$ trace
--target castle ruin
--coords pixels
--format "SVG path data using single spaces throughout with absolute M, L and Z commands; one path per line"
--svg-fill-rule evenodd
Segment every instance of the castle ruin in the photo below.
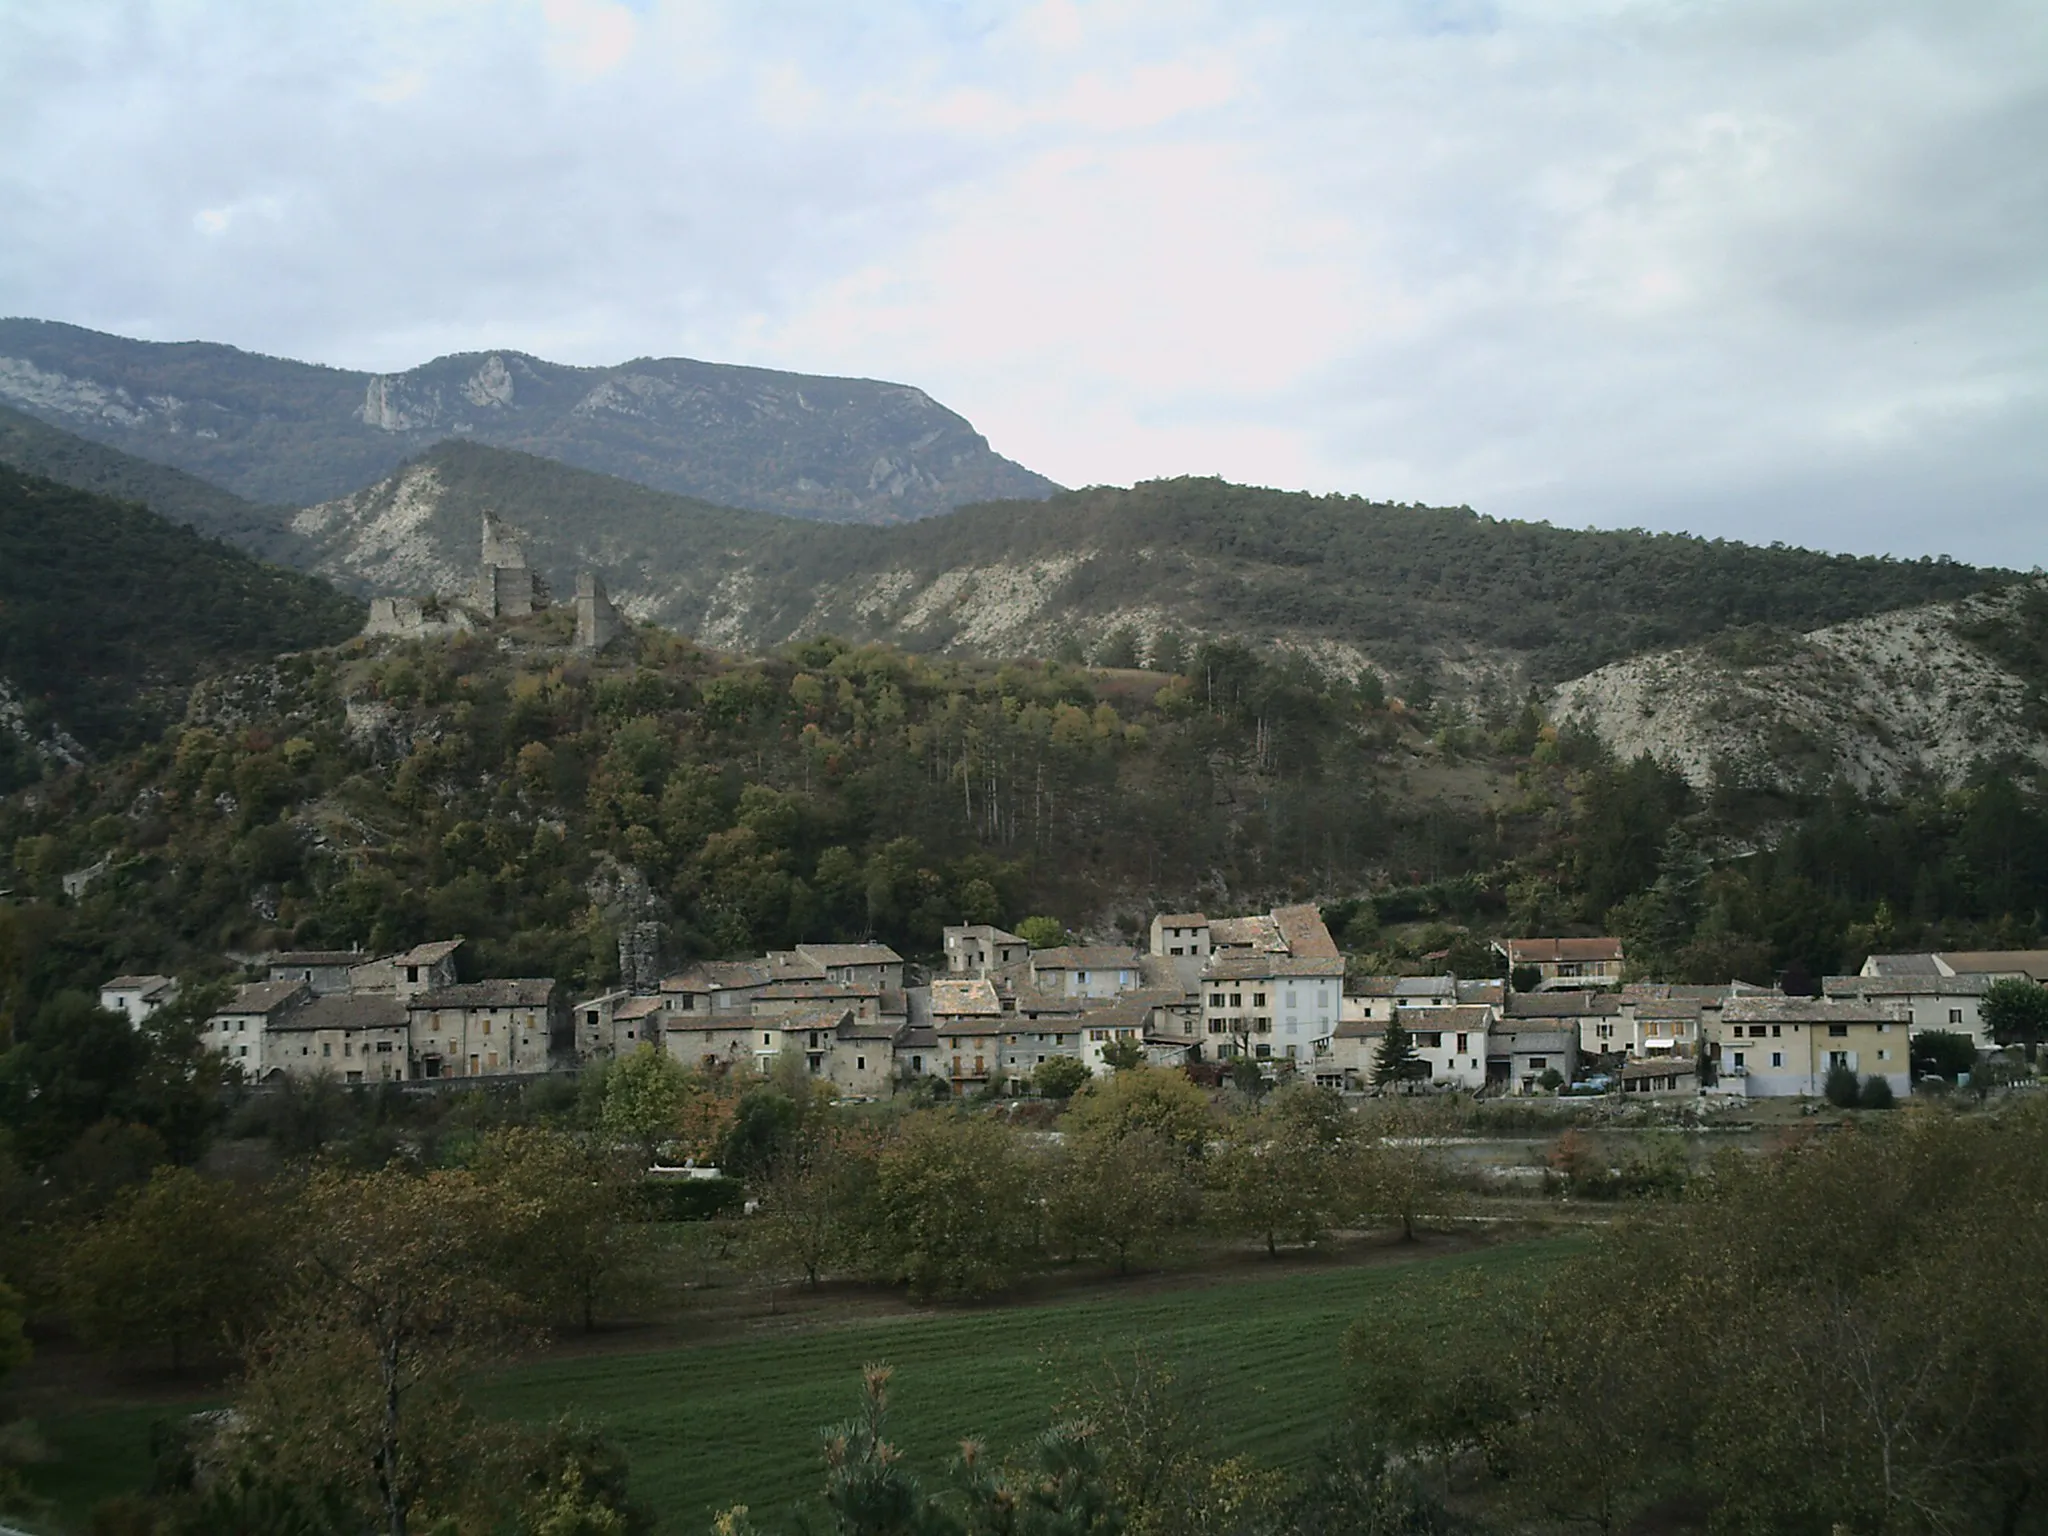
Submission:
M 528 562 L 522 535 L 488 511 L 482 513 L 482 557 L 474 604 L 486 618 L 527 617 L 548 605 L 549 596 L 545 584 Z
M 576 622 L 575 649 L 587 652 L 601 651 L 621 634 L 623 626 L 620 614 L 609 598 L 601 578 L 592 571 L 579 573 L 575 600 Z

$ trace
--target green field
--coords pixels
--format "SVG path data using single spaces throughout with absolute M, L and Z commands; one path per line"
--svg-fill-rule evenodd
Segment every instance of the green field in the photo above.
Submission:
M 703 1533 L 714 1510 L 737 1502 L 768 1512 L 813 1494 L 820 1481 L 818 1430 L 851 1414 L 864 1363 L 893 1365 L 893 1438 L 927 1477 L 940 1477 L 960 1437 L 973 1434 L 1005 1453 L 1041 1428 L 1073 1383 L 1137 1343 L 1197 1374 L 1226 1437 L 1219 1448 L 1285 1464 L 1301 1461 L 1342 1414 L 1341 1333 L 1360 1318 L 1382 1317 L 1411 1325 L 1435 1321 L 1469 1285 L 1532 1279 L 1562 1257 L 1575 1240 L 1559 1237 L 1409 1262 L 1336 1266 L 1284 1264 L 1229 1281 L 1050 1305 L 937 1309 L 892 1319 L 764 1332 L 759 1325 L 727 1341 L 650 1352 L 540 1362 L 497 1373 L 476 1394 L 485 1410 L 537 1420 L 572 1411 L 601 1425 L 629 1453 L 636 1495 L 660 1513 L 662 1533 Z M 98 1497 L 135 1486 L 146 1473 L 149 1424 L 164 1411 L 123 1407 L 44 1423 L 58 1459 L 35 1470 L 38 1490 L 56 1501 L 71 1530 Z

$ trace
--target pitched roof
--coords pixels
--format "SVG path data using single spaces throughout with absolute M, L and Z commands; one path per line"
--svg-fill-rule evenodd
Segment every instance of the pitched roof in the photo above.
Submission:
M 1574 1018 L 1590 1016 L 1615 1016 L 1620 1012 L 1622 1000 L 1611 992 L 1510 993 L 1506 1000 L 1506 1013 L 1509 1018 Z
M 614 1021 L 632 1021 L 658 1014 L 662 1011 L 662 1000 L 657 996 L 645 995 L 631 997 L 616 1008 L 613 1013 Z
M 1301 904 L 1275 908 L 1271 914 L 1281 939 L 1290 954 L 1297 958 L 1330 958 L 1341 955 L 1322 918 L 1319 907 L 1313 904 Z
M 930 985 L 930 1011 L 935 1020 L 971 1016 L 999 1016 L 1002 1012 L 1001 1001 L 993 982 L 985 978 L 965 979 L 942 979 L 934 979 Z
M 1026 943 L 1020 936 L 987 924 L 948 925 L 943 931 L 946 937 L 976 935 L 984 936 L 989 942 L 1001 945 L 1014 945 Z
M 272 952 L 264 962 L 269 967 L 322 968 L 353 966 L 386 958 L 374 953 L 350 950 L 298 950 Z
M 1154 922 L 1162 927 L 1179 928 L 1196 928 L 1208 926 L 1209 920 L 1203 913 L 1164 913 L 1156 915 Z
M 1295 977 L 1341 977 L 1345 971 L 1342 957 L 1298 957 L 1275 953 L 1227 953 L 1211 954 L 1203 972 L 1204 980 L 1248 980 Z
M 1874 977 L 1942 974 L 1941 967 L 1932 953 L 1909 954 L 1869 955 L 1864 964 Z
M 712 991 L 767 986 L 774 978 L 765 962 L 748 961 L 698 961 L 661 980 L 660 989 L 665 993 Z
M 781 980 L 763 987 L 756 995 L 756 1001 L 855 999 L 879 999 L 883 989 L 877 984 L 820 980 Z
M 1900 1012 L 1897 1005 L 1851 1000 L 1768 995 L 1731 998 L 1724 1007 L 1722 1016 L 1725 1023 L 1771 1022 L 1812 1023 L 1844 1023 L 1899 1022 Z
M 460 984 L 417 995 L 409 1001 L 413 1009 L 497 1007 L 545 1007 L 554 999 L 559 985 L 553 978 L 499 978 L 470 983 Z
M 787 1033 L 798 1033 L 817 1030 L 836 1030 L 853 1018 L 853 1010 L 840 1006 L 829 1005 L 795 1010 L 786 1014 L 756 1021 L 765 1029 L 770 1028 Z
M 887 945 L 876 943 L 853 944 L 799 944 L 796 951 L 824 966 L 902 964 L 904 958 Z
M 439 963 L 455 953 L 464 943 L 463 939 L 457 938 L 452 940 L 432 941 L 418 945 L 400 954 L 390 957 L 393 964 L 401 966 L 431 966 Z M 358 958 L 366 963 L 376 957 L 366 955 Z
M 1823 994 L 1831 998 L 1842 997 L 1983 996 L 1994 983 L 1994 978 L 1986 974 L 1967 974 L 1951 976 L 1933 974 L 1927 975 L 1856 976 L 1831 976 L 1822 979 Z
M 929 1026 L 911 1025 L 905 1027 L 897 1039 L 898 1049 L 911 1050 L 938 1050 L 937 1032 Z
M 1430 976 L 1406 976 L 1394 978 L 1391 995 L 1397 999 L 1427 997 L 1456 998 L 1459 989 L 1456 978 L 1448 974 Z
M 136 991 L 147 995 L 175 985 L 174 979 L 163 975 L 148 974 L 144 975 L 121 975 L 101 984 L 100 991 Z
M 1396 1015 L 1403 1028 L 1412 1032 L 1420 1029 L 1433 1031 L 1456 1030 L 1477 1031 L 1491 1029 L 1495 1015 L 1493 1009 L 1481 1004 L 1415 1009 L 1397 1009 Z
M 1511 1022 L 1505 1022 L 1494 1027 L 1489 1040 L 1489 1054 L 1505 1049 L 1508 1053 L 1565 1052 L 1576 1046 L 1578 1034 L 1574 1030 L 1560 1029 L 1550 1025 L 1516 1025 Z
M 1497 979 L 1458 979 L 1456 993 L 1459 1003 L 1484 1003 L 1499 1007 L 1504 1005 L 1506 990 L 1506 982 Z
M 216 1015 L 268 1015 L 290 1004 L 294 999 L 310 995 L 303 980 L 289 979 L 239 985 L 230 1001 L 216 1011 Z
M 1621 939 L 1612 937 L 1572 938 L 1543 937 L 1539 938 L 1512 938 L 1501 942 L 1512 964 L 1619 961 L 1624 958 Z
M 2022 974 L 2036 981 L 2048 981 L 2048 951 L 2029 950 L 2025 951 L 1941 952 L 1935 957 L 1952 972 L 1958 974 Z
M 1063 946 L 1033 952 L 1030 959 L 1033 970 L 1077 969 L 1134 969 L 1137 965 L 1137 953 L 1134 949 L 1117 946 Z
M 1674 1056 L 1656 1056 L 1625 1061 L 1619 1074 L 1625 1081 L 1662 1076 L 1696 1076 L 1698 1071 L 1697 1058 Z
M 265 1031 L 273 1033 L 303 1032 L 337 1029 L 386 1029 L 405 1028 L 409 1021 L 407 1005 L 391 993 L 354 993 L 312 998 L 302 1006 L 274 1015 L 267 1022 Z
M 1232 948 L 1248 947 L 1273 950 L 1283 947 L 1278 926 L 1270 915 L 1262 914 L 1243 917 L 1212 919 L 1209 926 L 1212 946 Z

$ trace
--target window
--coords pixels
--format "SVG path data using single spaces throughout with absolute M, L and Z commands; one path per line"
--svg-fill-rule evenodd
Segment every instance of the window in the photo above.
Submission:
M 1460 1031 L 1456 1036 L 1456 1052 L 1462 1054 L 1468 1052 L 1468 1034 Z
M 322 1052 L 324 1058 L 331 1058 L 332 1051 L 331 1046 L 331 1042 L 322 1042 L 323 1049 Z
M 1771 1054 L 1771 1067 L 1780 1069 L 1783 1065 L 1783 1053 L 1779 1051 L 1773 1051 Z
M 1253 992 L 1253 1007 L 1258 1008 L 1266 1007 L 1266 995 L 1263 991 Z
M 1085 969 L 1078 972 L 1078 983 L 1085 985 L 1088 981 L 1088 973 Z
M 1847 1036 L 1849 1027 L 1845 1024 L 1831 1024 L 1828 1028 L 1829 1036 L 1833 1038 L 1842 1038 Z
M 1271 1055 L 1271 1048 L 1270 1044 L 1264 1043 L 1259 1043 L 1255 1048 L 1255 1055 L 1261 1059 L 1268 1059 Z
M 764 1047 L 772 1044 L 772 1036 L 768 1033 L 764 1032 L 762 1036 L 762 1043 Z
M 1529 1070 L 1540 1072 L 1547 1069 L 1547 1057 L 1532 1057 L 1529 1062 Z
M 1737 1069 L 1742 1069 L 1745 1065 L 1745 1054 L 1740 1051 L 1733 1052 L 1733 1066 Z
M 1243 1005 L 1243 997 L 1241 993 L 1234 992 L 1230 994 L 1230 1006 L 1233 1008 L 1241 1008 Z
M 594 1009 L 586 1011 L 586 1020 L 588 1024 L 595 1026 L 599 1024 L 600 1020 L 598 1011 Z
M 1950 1008 L 1948 1012 L 1948 1021 L 1952 1024 L 1962 1024 L 1964 1020 L 1963 1010 L 1959 1008 Z
M 1294 989 L 1290 988 L 1285 993 L 1285 1007 L 1291 1011 L 1298 1006 L 1297 995 Z
M 1774 1023 L 1771 1027 L 1771 1038 L 1779 1038 L 1781 1035 L 1781 1026 Z
M 248 1048 L 245 1044 L 238 1047 L 238 1055 L 244 1057 L 248 1055 Z
M 1888 1062 L 1891 1058 L 1891 1053 L 1889 1049 L 1881 1049 L 1878 1053 L 1878 1057 L 1881 1062 Z
M 415 966 L 407 966 L 407 978 L 408 983 L 416 983 L 419 978 L 419 967 Z
M 1252 1022 L 1254 1033 L 1270 1033 L 1272 1028 L 1272 1022 L 1270 1018 L 1262 1017 L 1255 1017 Z
M 1224 994 L 1220 992 L 1214 992 L 1210 994 L 1210 1007 L 1219 1008 L 1225 1006 Z
M 921 1055 L 912 1055 L 911 1062 L 913 1072 L 922 1072 L 922 1060 Z
M 381 1041 L 376 1044 L 376 1051 L 381 1054 L 388 1054 L 392 1052 L 394 1048 L 392 1042 L 388 1041 Z
M 1219 1035 L 1227 1032 L 1227 1025 L 1222 1020 L 1212 1020 L 1209 1024 L 1209 1033 Z
M 1171 956 L 1179 956 L 1183 954 L 1183 950 L 1182 946 L 1176 945 L 1170 947 L 1169 952 Z
M 1415 1046 L 1423 1049 L 1440 1049 L 1442 1041 L 1441 1032 L 1435 1031 L 1415 1032 L 1413 1039 Z
M 856 1061 L 856 1065 L 857 1071 L 866 1071 L 865 1056 L 857 1056 Z

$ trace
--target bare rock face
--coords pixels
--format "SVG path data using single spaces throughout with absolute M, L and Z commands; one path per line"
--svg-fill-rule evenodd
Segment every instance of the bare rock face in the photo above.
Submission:
M 2010 755 L 2048 766 L 2048 741 L 2032 716 L 2029 680 L 2012 672 L 1984 643 L 1983 636 L 2016 619 L 2037 587 L 2023 584 L 2003 591 L 1881 614 L 1800 634 L 1737 631 L 1704 644 L 1618 662 L 1560 686 L 1551 699 L 1552 717 L 1589 726 L 1622 758 L 1648 753 L 1703 789 L 1722 780 L 1790 789 L 1839 779 L 1864 790 L 1894 793 L 1916 777 L 1959 785 L 1977 761 Z
M 892 522 L 927 516 L 972 502 L 1049 496 L 1053 483 L 996 454 L 969 423 L 916 388 L 870 380 L 829 378 L 663 357 L 595 368 L 565 366 L 514 352 L 450 355 L 399 373 L 374 375 L 267 358 L 214 344 L 149 344 L 48 322 L 0 319 L 0 401 L 98 442 L 183 469 L 259 503 L 305 506 L 334 500 L 384 476 L 446 436 L 514 447 L 653 487 L 725 505 L 851 522 Z

